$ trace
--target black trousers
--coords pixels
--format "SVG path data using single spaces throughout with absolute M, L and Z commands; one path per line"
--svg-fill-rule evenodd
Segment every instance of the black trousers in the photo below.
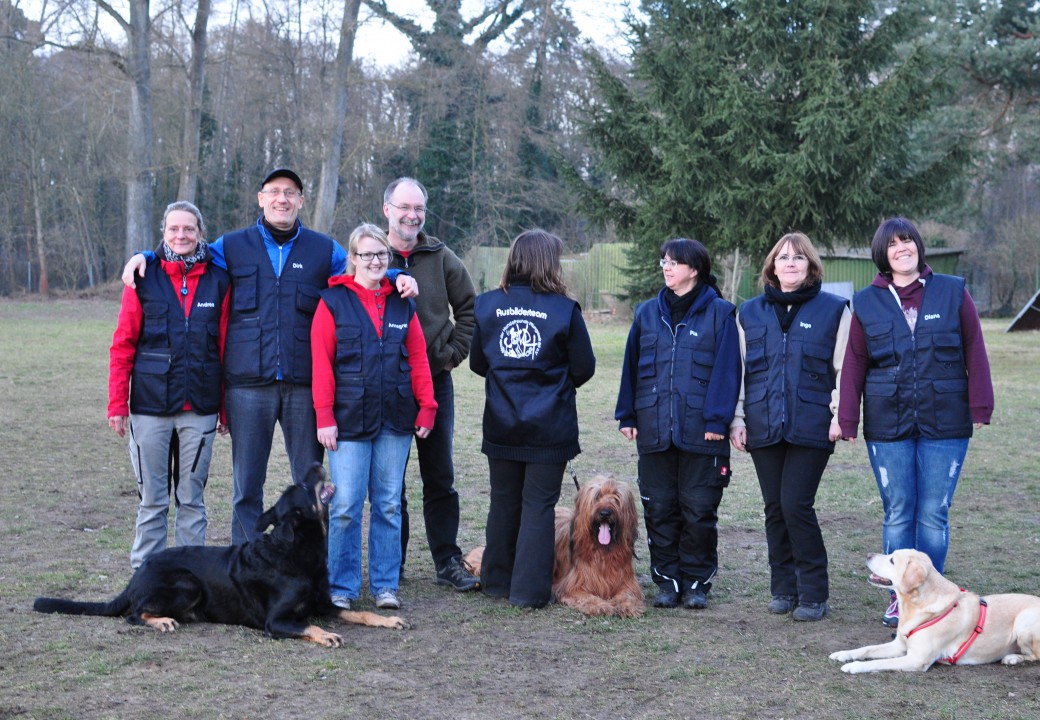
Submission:
M 433 429 L 427 438 L 415 440 L 418 461 L 423 490 L 422 499 L 426 536 L 436 569 L 440 570 L 454 557 L 462 557 L 457 538 L 460 521 L 460 507 L 458 494 L 454 487 L 453 443 L 454 425 L 454 402 L 453 381 L 450 372 L 443 372 L 433 377 L 434 395 L 438 405 Z M 410 529 L 405 482 L 402 486 L 401 506 L 402 518 L 401 538 L 402 548 L 402 566 L 405 562 Z
M 717 542 L 717 510 L 730 477 L 728 458 L 685 452 L 673 446 L 666 451 L 641 455 L 638 461 L 639 483 L 651 563 L 652 580 L 660 587 L 682 592 L 695 587 L 707 592 L 718 567 Z
M 828 561 L 823 539 L 814 507 L 816 493 L 831 453 L 827 449 L 810 448 L 781 441 L 777 444 L 749 451 L 757 472 L 765 508 L 765 521 L 772 594 L 797 597 L 800 602 L 825 602 L 829 596 Z
M 550 601 L 554 558 L 555 530 L 555 507 L 560 496 L 565 464 L 538 464 L 488 458 L 491 491 L 486 531 L 486 545 L 481 566 L 481 587 L 484 593 L 494 597 L 508 597 L 512 604 L 525 607 L 542 607 Z

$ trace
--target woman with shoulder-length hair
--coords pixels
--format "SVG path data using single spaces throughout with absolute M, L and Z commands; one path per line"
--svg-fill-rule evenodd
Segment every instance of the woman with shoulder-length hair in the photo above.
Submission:
M 730 430 L 730 441 L 737 450 L 751 452 L 763 497 L 772 597 L 767 609 L 779 615 L 792 611 L 796 621 L 818 621 L 828 612 L 829 585 L 827 554 L 814 507 L 816 493 L 824 471 L 841 432 L 837 422 L 838 386 L 851 317 L 846 299 L 821 291 L 823 270 L 819 256 L 808 236 L 797 232 L 783 235 L 766 257 L 760 277 L 765 293 L 741 304 L 737 320 L 744 371 L 742 392 Z
M 934 273 L 925 261 L 925 248 L 919 231 L 907 218 L 897 217 L 881 222 L 871 244 L 872 258 L 879 271 L 871 285 L 857 292 L 841 381 L 839 420 L 844 439 L 855 439 L 863 400 L 863 435 L 884 507 L 883 543 L 886 554 L 907 547 L 927 553 L 938 572 L 943 572 L 949 544 L 949 511 L 972 432 L 990 421 L 995 406 L 989 365 L 978 313 L 962 278 Z M 898 607 L 894 595 L 882 621 L 888 626 L 898 626 Z
M 470 368 L 485 379 L 482 452 L 488 457 L 491 491 L 480 583 L 484 594 L 504 598 L 519 607 L 542 607 L 550 601 L 554 553 L 554 508 L 559 498 L 566 463 L 580 452 L 575 390 L 589 380 L 595 372 L 595 358 L 579 304 L 568 297 L 561 264 L 563 244 L 559 237 L 541 229 L 523 231 L 512 243 L 499 288 L 479 295 L 475 304 L 475 328 L 471 347 Z
M 707 608 L 709 592 L 717 567 L 717 510 L 730 479 L 729 447 L 726 438 L 740 388 L 739 344 L 734 320 L 735 306 L 721 298 L 706 247 L 696 240 L 677 238 L 662 244 L 660 262 L 665 284 L 656 297 L 637 306 L 626 346 L 615 416 L 622 434 L 637 443 L 639 484 L 650 554 L 652 579 L 659 588 L 653 605 L 673 609 L 681 599 L 685 608 Z

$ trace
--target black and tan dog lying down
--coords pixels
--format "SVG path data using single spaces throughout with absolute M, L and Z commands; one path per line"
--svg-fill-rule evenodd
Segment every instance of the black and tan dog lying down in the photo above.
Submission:
M 147 625 L 161 632 L 172 632 L 180 623 L 205 622 L 242 625 L 259 629 L 274 638 L 300 638 L 329 647 L 340 647 L 343 638 L 310 623 L 312 617 L 337 618 L 346 622 L 369 626 L 400 629 L 407 625 L 400 617 L 344 610 L 331 603 L 327 567 L 327 526 L 320 494 L 325 485 L 325 472 L 317 463 L 309 474 L 306 486 L 292 485 L 285 490 L 275 505 L 262 514 L 257 523 L 258 531 L 274 528 L 250 543 L 227 547 L 189 546 L 170 548 L 150 557 L 135 573 L 125 590 L 110 602 L 80 602 L 54 598 L 37 598 L 33 607 L 38 612 L 109 616 L 125 616 L 130 623 Z
M 894 590 L 898 601 L 899 621 L 895 638 L 891 642 L 830 654 L 831 659 L 845 663 L 841 669 L 849 674 L 890 670 L 925 671 L 935 663 L 973 665 L 1001 662 L 1007 666 L 1040 659 L 1040 597 L 1023 594 L 999 594 L 982 597 L 960 589 L 936 571 L 928 556 L 915 550 L 898 550 L 889 555 L 870 554 L 867 563 L 872 584 Z

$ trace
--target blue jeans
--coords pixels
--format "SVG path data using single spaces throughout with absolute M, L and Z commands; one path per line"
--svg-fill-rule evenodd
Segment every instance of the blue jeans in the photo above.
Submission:
M 395 434 L 384 430 L 375 439 L 359 441 L 339 440 L 337 450 L 328 452 L 331 479 L 336 488 L 329 508 L 328 564 L 331 594 L 355 599 L 359 598 L 362 581 L 362 517 L 366 496 L 370 504 L 368 546 L 369 586 L 373 595 L 384 589 L 397 591 L 401 564 L 401 511 L 400 501 L 403 475 L 411 442 L 411 435 Z
M 968 446 L 968 438 L 937 440 L 917 438 L 893 442 L 867 442 L 867 450 L 882 500 L 885 515 L 883 531 L 884 553 L 890 553 L 898 549 L 915 549 L 927 554 L 938 571 L 943 572 L 949 544 L 949 528 L 948 515 Z
M 233 474 L 232 523 L 232 545 L 256 539 L 261 534 L 254 526 L 264 510 L 264 488 L 276 421 L 281 427 L 293 482 L 304 486 L 309 470 L 315 462 L 322 462 L 324 449 L 317 440 L 316 420 L 310 386 L 280 381 L 256 387 L 227 387 L 225 394 L 226 413 L 231 433 Z M 278 491 L 288 484 L 287 479 L 279 481 Z

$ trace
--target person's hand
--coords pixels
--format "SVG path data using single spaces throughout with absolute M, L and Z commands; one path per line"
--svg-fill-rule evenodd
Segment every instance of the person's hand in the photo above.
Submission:
M 333 451 L 337 450 L 338 427 L 334 425 L 317 429 L 317 440 L 325 449 Z
M 742 427 L 735 427 L 730 429 L 730 440 L 733 447 L 739 451 L 743 452 L 747 452 L 746 443 L 746 427 L 740 426 Z
M 428 437 L 432 429 L 424 427 L 415 427 L 415 434 L 417 438 L 424 439 Z
M 141 253 L 137 253 L 130 258 L 124 267 L 121 277 L 123 284 L 132 289 L 136 289 L 135 278 L 135 273 L 143 278 L 145 274 L 146 264 L 145 258 Z
M 418 297 L 419 293 L 418 284 L 414 277 L 402 273 L 397 276 L 396 283 L 396 287 L 402 298 Z
M 120 437 L 124 437 L 125 435 L 127 416 L 112 416 L 108 418 L 108 423 L 111 429 Z
M 832 422 L 829 429 L 829 440 L 832 442 L 836 442 L 843 439 L 842 432 L 840 426 L 837 422 Z
M 637 428 L 633 427 L 621 427 L 620 431 L 627 439 L 631 441 L 636 439 L 638 434 Z
M 987 423 L 977 422 L 975 423 L 974 424 L 974 429 L 978 430 L 985 426 L 986 424 Z
M 716 441 L 723 440 L 725 436 L 719 433 L 705 432 L 704 437 L 705 441 Z
M 218 422 L 216 428 L 218 434 L 222 436 L 227 436 L 230 432 L 230 428 L 226 423 Z

